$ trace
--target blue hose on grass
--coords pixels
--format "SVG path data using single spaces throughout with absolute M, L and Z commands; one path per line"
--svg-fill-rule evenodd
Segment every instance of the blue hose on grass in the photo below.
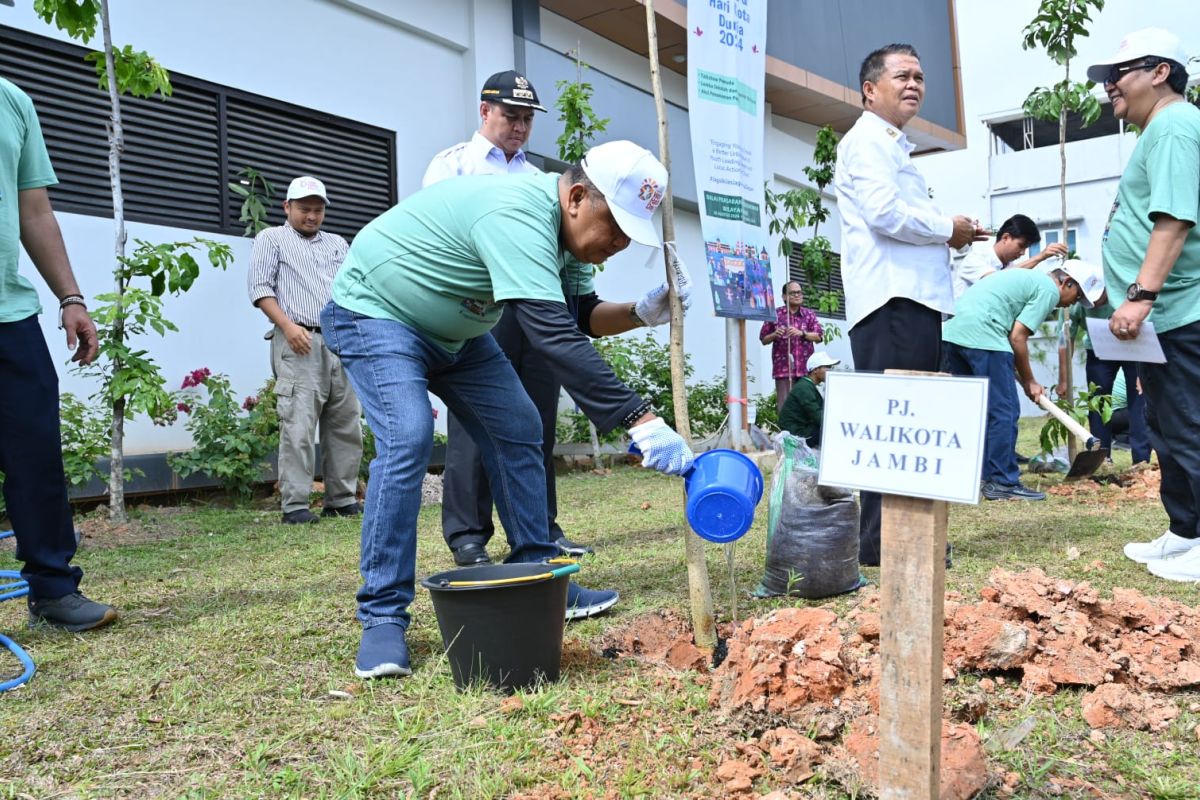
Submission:
M 0 692 L 4 692 L 22 685 L 29 681 L 33 676 L 36 670 L 33 660 L 20 646 L 4 634 L 0 634 L 0 643 L 12 653 L 22 665 L 23 671 L 21 675 L 6 681 L 0 682 Z M 0 570 L 0 601 L 22 597 L 28 595 L 28 582 L 22 579 L 19 572 L 8 570 Z M 0 539 L 7 538 L 13 535 L 13 531 L 0 531 Z

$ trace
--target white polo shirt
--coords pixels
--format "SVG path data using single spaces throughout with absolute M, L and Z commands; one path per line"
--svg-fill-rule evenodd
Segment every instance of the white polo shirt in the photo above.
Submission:
M 494 145 L 476 130 L 469 141 L 460 143 L 439 153 L 432 159 L 422 180 L 422 189 L 453 176 L 480 174 L 514 174 L 541 171 L 527 160 L 524 151 L 519 151 L 509 160 L 502 149 Z
M 907 298 L 945 314 L 954 310 L 949 248 L 946 244 L 953 232 L 953 218 L 942 214 L 929 197 L 927 184 L 909 157 L 914 148 L 903 132 L 872 112 L 866 111 L 839 143 L 834 183 L 841 222 L 841 267 L 846 299 L 847 322 L 849 329 L 893 298 Z

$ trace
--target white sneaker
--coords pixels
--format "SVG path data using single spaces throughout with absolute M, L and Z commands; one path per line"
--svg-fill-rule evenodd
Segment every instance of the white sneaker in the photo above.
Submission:
M 1168 530 L 1163 535 L 1148 543 L 1129 543 L 1124 546 L 1123 551 L 1126 557 L 1138 563 L 1147 563 L 1151 561 L 1165 559 L 1185 553 L 1200 544 L 1200 539 L 1188 539 L 1177 535 Z
M 1148 570 L 1156 576 L 1173 581 L 1188 582 L 1200 582 L 1200 547 L 1194 547 L 1181 555 L 1159 560 L 1153 560 L 1147 563 Z

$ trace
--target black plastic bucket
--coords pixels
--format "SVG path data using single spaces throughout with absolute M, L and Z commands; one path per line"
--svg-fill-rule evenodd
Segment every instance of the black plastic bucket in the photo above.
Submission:
M 421 584 L 431 592 L 434 608 L 456 686 L 462 690 L 475 683 L 484 683 L 505 692 L 530 687 L 540 681 L 556 681 L 559 677 L 569 577 L 550 577 L 554 566 L 541 563 L 513 563 L 458 569 L 435 574 L 423 580 Z M 544 578 L 481 586 L 453 586 L 455 582 L 476 582 L 527 578 L 539 575 Z

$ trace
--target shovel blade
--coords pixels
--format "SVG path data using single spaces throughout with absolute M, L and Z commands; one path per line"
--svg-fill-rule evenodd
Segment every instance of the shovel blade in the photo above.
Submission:
M 1110 454 L 1110 450 L 1105 448 L 1079 452 L 1066 476 L 1066 480 L 1074 480 L 1090 476 L 1103 464 Z

